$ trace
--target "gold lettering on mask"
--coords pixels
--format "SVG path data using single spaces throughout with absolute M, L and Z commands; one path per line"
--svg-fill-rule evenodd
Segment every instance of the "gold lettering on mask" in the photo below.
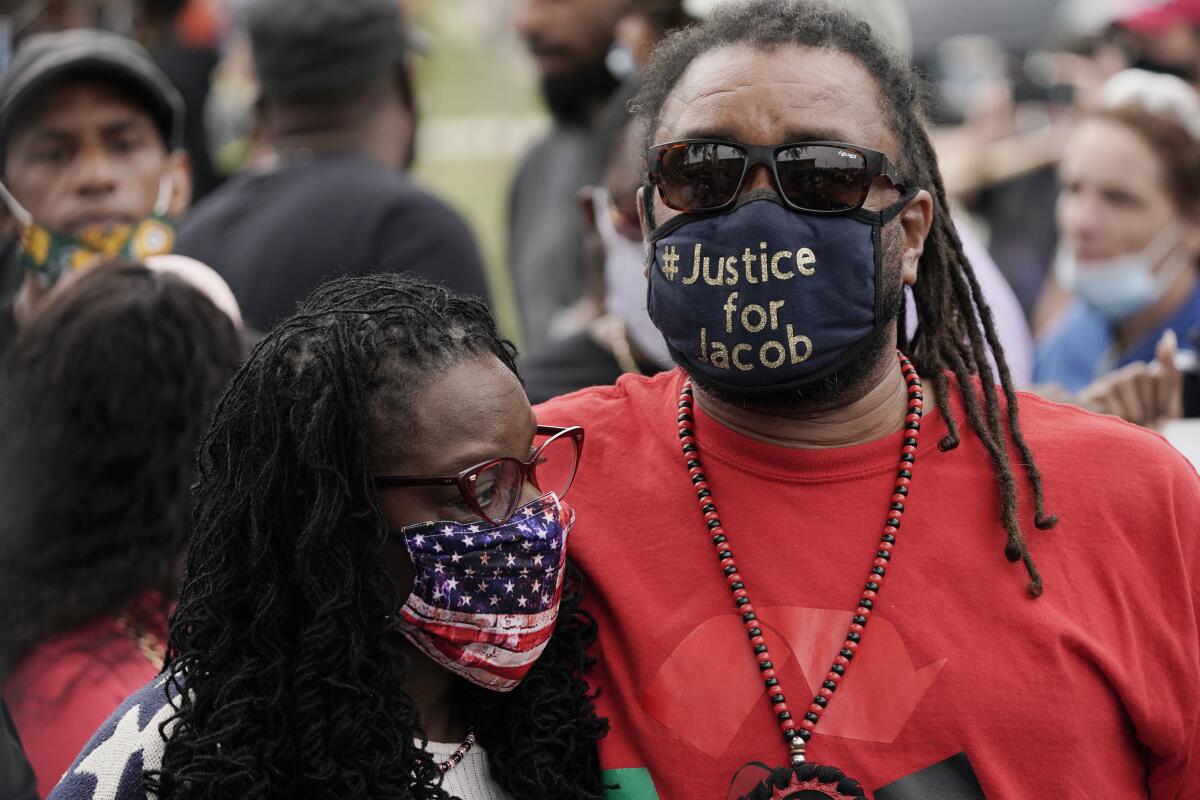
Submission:
M 793 365 L 801 363 L 806 360 L 811 356 L 813 347 L 810 339 L 806 336 L 793 334 L 793 328 L 791 324 L 787 324 L 785 330 L 788 341 L 789 353 Z M 796 349 L 798 344 L 803 345 L 804 349 L 803 353 L 799 354 Z
M 711 362 L 713 366 L 722 369 L 729 369 L 729 355 L 726 346 L 721 342 L 715 340 L 712 344 Z
M 750 333 L 759 333 L 766 327 L 768 319 L 766 310 L 762 306 L 755 304 L 751 304 L 742 309 L 741 315 L 741 322 L 743 327 Z M 757 323 L 750 323 L 750 314 L 756 315 L 758 319 Z
M 688 277 L 682 279 L 682 283 L 686 285 L 691 285 L 696 283 L 699 278 L 701 267 L 701 258 L 702 246 L 700 243 L 696 243 L 694 250 L 693 267 L 692 274 Z M 705 268 L 707 268 L 708 258 L 706 257 L 703 259 Z
M 668 245 L 664 247 L 661 261 L 660 270 L 669 282 L 673 282 L 678 272 L 678 266 L 679 256 L 676 247 L 672 245 Z
M 723 309 L 725 313 L 725 318 L 726 322 L 725 327 L 726 333 L 733 333 L 733 315 L 737 309 L 735 302 L 739 292 L 732 292 L 729 295 Z
M 808 276 L 815 274 L 816 268 L 808 268 L 808 265 L 816 263 L 816 257 L 812 250 L 808 248 L 802 248 L 797 250 L 795 258 L 798 271 L 803 275 Z
M 792 253 L 788 251 L 781 251 L 774 254 L 771 261 L 771 274 L 777 279 L 782 280 L 786 280 L 796 276 L 793 271 L 782 272 L 779 267 L 780 261 L 786 258 L 791 261 Z
M 770 325 L 772 330 L 776 330 L 778 327 L 778 310 L 784 306 L 785 301 L 777 300 L 769 301 Z
M 731 352 L 731 358 L 734 365 L 738 370 L 747 371 L 754 369 L 754 365 L 743 363 L 739 358 L 740 351 L 751 351 L 752 349 L 750 345 L 742 343 L 734 346 Z
M 787 354 L 782 344 L 777 341 L 771 340 L 763 344 L 760 349 L 758 354 L 759 360 L 764 366 L 771 369 L 775 369 L 781 366 L 787 358 Z M 778 358 L 769 358 L 767 354 L 769 349 L 778 353 Z
M 726 260 L 725 256 L 718 258 L 715 274 L 710 274 L 709 268 L 711 260 L 707 257 L 703 257 L 703 274 L 705 283 L 711 286 L 721 286 L 724 282 L 724 275 Z M 736 262 L 736 257 L 732 259 Z
M 744 267 L 745 277 L 748 283 L 755 284 L 759 282 L 753 272 L 753 268 L 756 258 L 749 247 L 746 247 L 743 254 L 742 259 Z
M 769 252 L 767 242 L 760 242 L 757 254 L 751 247 L 744 247 L 741 257 L 730 255 L 715 257 L 704 254 L 702 243 L 694 243 L 691 273 L 682 278 L 682 283 L 686 285 L 696 284 L 703 277 L 705 284 L 712 286 L 736 286 L 743 276 L 748 284 L 768 283 L 772 278 L 782 281 L 815 274 L 817 257 L 812 249 L 804 247 L 791 251 Z M 679 274 L 679 255 L 675 246 L 666 246 L 663 250 L 660 270 L 670 282 Z M 785 268 L 784 262 L 793 262 L 795 269 Z
M 699 330 L 699 362 L 721 369 L 735 368 L 741 371 L 750 371 L 760 366 L 769 369 L 778 369 L 785 364 L 796 365 L 808 360 L 813 355 L 813 343 L 809 337 L 795 331 L 793 324 L 785 323 L 782 327 L 782 336 L 762 343 L 755 354 L 754 345 L 740 341 L 729 346 L 725 342 L 708 339 L 707 327 Z M 735 334 L 735 322 L 739 331 L 756 334 L 768 329 L 772 331 L 780 331 L 780 313 L 787 301 L 770 299 L 766 307 L 753 303 L 739 309 L 737 302 L 739 292 L 730 292 L 722 307 L 725 319 L 725 334 Z

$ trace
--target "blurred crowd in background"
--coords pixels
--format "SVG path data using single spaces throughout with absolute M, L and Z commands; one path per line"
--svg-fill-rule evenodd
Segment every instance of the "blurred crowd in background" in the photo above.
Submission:
M 605 318 L 608 307 L 637 300 L 609 296 L 624 283 L 602 265 L 632 262 L 639 239 L 633 193 L 641 178 L 641 153 L 622 153 L 618 143 L 639 65 L 661 37 L 706 15 L 712 0 L 436 0 L 402 1 L 406 43 L 398 167 L 465 219 L 469 252 L 437 253 L 443 269 L 469 273 L 481 264 L 484 276 L 461 277 L 458 288 L 487 292 L 502 328 L 528 358 L 586 330 L 607 350 L 624 335 Z M 1177 0 L 1023 0 L 1001 4 L 923 0 L 844 0 L 930 76 L 939 157 L 961 230 L 996 279 L 993 309 L 1010 324 L 1007 345 L 1021 385 L 1044 385 L 1059 399 L 1074 396 L 1115 367 L 1154 359 L 1142 340 L 1168 326 L 1180 334 L 1180 349 L 1190 349 L 1181 324 L 1161 325 L 1164 316 L 1125 328 L 1115 344 L 1072 315 L 1072 300 L 1111 296 L 1093 321 L 1118 321 L 1129 303 L 1110 299 L 1129 285 L 1109 282 L 1102 291 L 1073 285 L 1062 250 L 1088 261 L 1141 254 L 1164 219 L 1146 219 L 1147 230 L 1113 231 L 1104 215 L 1129 216 L 1110 193 L 1074 202 L 1060 192 L 1063 155 L 1094 144 L 1099 163 L 1114 163 L 1117 144 L 1101 136 L 1071 140 L 1080 113 L 1100 106 L 1104 81 L 1127 67 L 1195 82 L 1200 58 L 1200 4 Z M 19 42 L 40 32 L 96 27 L 138 40 L 178 90 L 186 107 L 180 139 L 190 164 L 190 204 L 204 218 L 205 198 L 235 174 L 269 169 L 302 147 L 280 141 L 266 117 L 242 0 L 32 0 L 6 3 L 0 22 L 0 65 L 10 61 Z M 231 285 L 258 330 L 287 312 L 314 282 L 300 279 L 287 289 L 240 284 L 239 267 L 225 263 L 184 224 L 184 251 L 213 266 Z M 1144 166 L 1187 175 L 1188 155 L 1163 140 Z M 1189 128 L 1195 104 L 1176 86 L 1147 86 Z M 624 369 L 653 367 L 657 335 L 647 330 L 643 346 L 618 359 Z M 1058 343 L 1062 325 L 1097 342 L 1088 352 Z M 3 276 L 5 290 L 14 290 L 22 276 L 10 263 Z M 606 187 L 605 164 L 624 174 L 608 176 L 620 185 Z M 292 70 L 305 64 L 281 63 L 264 69 Z M 548 354 L 556 374 L 563 353 Z M 1097 175 L 1098 161 L 1087 159 L 1088 175 Z M 1034 340 L 1045 352 L 1035 367 Z M 643 322 L 624 320 L 637 334 Z M 592 214 L 606 202 L 611 214 Z M 203 233 L 222 229 L 213 220 Z
M 8 458 L 0 475 L 0 508 L 22 508 L 0 522 L 0 622 L 16 634 L 0 644 L 7 703 L 44 795 L 115 703 L 146 680 L 162 657 L 161 614 L 185 530 L 190 459 L 208 410 L 240 355 L 323 279 L 342 273 L 407 270 L 489 300 L 504 334 L 517 344 L 529 398 L 536 403 L 580 388 L 671 368 L 672 356 L 648 315 L 638 195 L 646 165 L 628 110 L 641 66 L 661 38 L 706 16 L 717 0 L 402 0 L 399 27 L 345 18 L 338 0 L 4 0 L 0 5 L 0 139 L 4 204 L 0 212 L 0 347 L 4 352 L 1 436 L 13 436 L 12 452 L 55 453 L 35 474 Z M 1200 307 L 1200 0 L 842 0 L 929 75 L 934 139 L 957 226 L 991 306 L 1014 379 L 1025 389 L 1151 427 L 1198 410 L 1192 387 Z M 108 694 L 31 705 L 37 683 L 66 684 L 73 641 L 88 638 L 88 610 L 130 595 L 140 599 L 120 616 L 142 659 L 112 672 Z M 130 556 L 99 577 L 61 568 L 68 559 L 86 560 L 68 540 L 33 543 L 22 531 L 71 531 L 76 519 L 100 527 L 131 506 L 157 521 L 139 528 L 120 519 Z M 88 254 L 139 262 L 87 275 Z

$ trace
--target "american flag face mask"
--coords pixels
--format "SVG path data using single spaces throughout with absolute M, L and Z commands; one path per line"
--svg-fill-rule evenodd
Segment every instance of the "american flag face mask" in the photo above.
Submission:
M 408 526 L 399 530 L 417 571 L 413 590 L 400 611 L 399 629 L 405 637 L 432 660 L 480 687 L 502 692 L 512 691 L 524 678 L 544 649 L 554 629 L 562 593 L 566 538 L 574 520 L 574 512 L 552 492 L 518 509 L 507 523 L 495 526 L 485 523 L 429 522 Z

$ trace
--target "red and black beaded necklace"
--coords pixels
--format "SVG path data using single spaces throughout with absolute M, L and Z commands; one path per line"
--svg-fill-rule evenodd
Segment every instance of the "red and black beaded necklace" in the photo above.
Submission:
M 866 797 L 859 784 L 836 769 L 806 762 L 805 747 L 854 660 L 890 562 L 900 526 L 914 466 L 924 402 L 920 378 L 910 361 L 898 351 L 902 375 L 907 385 L 907 406 L 902 447 L 895 487 L 884 524 L 882 537 L 844 642 L 802 720 L 797 722 L 791 713 L 745 584 L 736 562 L 714 498 L 701 464 L 699 448 L 693 429 L 693 389 L 690 381 L 686 381 L 680 393 L 678 423 L 683 454 L 717 558 L 749 638 L 749 642 L 791 758 L 791 766 L 773 772 L 767 779 L 774 796 L 782 797 L 806 790 L 837 800 Z

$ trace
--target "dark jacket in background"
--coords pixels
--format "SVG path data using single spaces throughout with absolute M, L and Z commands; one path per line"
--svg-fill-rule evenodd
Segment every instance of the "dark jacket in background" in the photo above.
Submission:
M 583 229 L 576 194 L 581 186 L 600 183 L 602 156 L 590 130 L 582 127 L 561 126 L 556 128 L 524 157 L 510 194 L 508 261 L 521 313 L 523 330 L 523 351 L 540 351 L 550 341 L 550 325 L 555 314 L 578 301 L 584 292 Z
M 273 322 L 293 313 L 296 304 L 328 276 L 384 271 L 410 272 L 466 293 L 487 296 L 486 279 L 478 247 L 464 220 L 444 203 L 418 187 L 400 171 L 386 168 L 358 154 L 340 154 L 306 158 L 294 157 L 270 171 L 248 172 L 230 179 L 190 212 L 183 222 L 175 252 L 208 263 L 229 282 L 248 325 L 266 332 Z
M 213 165 L 208 145 L 204 116 L 206 102 L 211 86 L 212 74 L 220 58 L 216 50 L 188 47 L 173 38 L 150 48 L 150 54 L 156 64 L 168 77 L 183 98 L 185 110 L 182 138 L 184 147 L 190 157 L 192 173 L 192 202 L 198 202 L 218 185 L 220 178 Z
M 535 405 L 587 387 L 611 385 L 624 373 L 613 353 L 595 340 L 585 329 L 564 339 L 552 342 L 523 360 L 520 365 L 521 374 L 530 403 Z M 642 375 L 653 375 L 662 370 L 661 365 L 638 360 L 636 364 Z

